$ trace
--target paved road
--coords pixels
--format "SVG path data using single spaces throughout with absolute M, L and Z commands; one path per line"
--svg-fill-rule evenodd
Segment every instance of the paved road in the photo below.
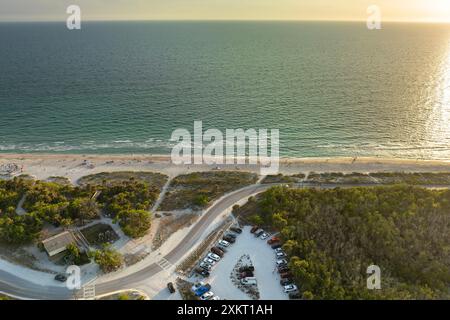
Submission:
M 204 213 L 200 219 L 178 245 L 163 258 L 174 264 L 178 263 L 182 256 L 197 243 L 205 229 L 226 209 L 245 198 L 264 191 L 271 187 L 270 185 L 255 185 L 238 190 L 224 197 L 218 201 Z M 32 283 L 15 276 L 3 270 L 0 270 L 0 292 L 20 297 L 32 299 L 46 299 L 50 300 L 59 299 L 72 299 L 74 296 L 73 292 L 63 287 L 47 286 Z M 96 285 L 96 294 L 99 295 L 123 289 L 131 288 L 140 282 L 150 278 L 163 270 L 155 263 L 150 265 L 132 274 Z
M 178 245 L 164 257 L 168 261 L 173 264 L 177 264 L 184 254 L 190 249 L 197 244 L 204 231 L 222 212 L 236 203 L 248 197 L 265 191 L 275 184 L 269 185 L 253 185 L 234 192 L 222 198 L 218 201 L 204 213 L 200 219 Z M 37 284 L 31 283 L 8 273 L 0 269 L 0 291 L 9 294 L 21 297 L 35 299 L 70 299 L 74 297 L 73 292 L 61 287 L 50 287 Z M 150 265 L 132 274 L 96 285 L 96 294 L 99 295 L 119 290 L 132 288 L 138 283 L 150 278 L 163 270 L 155 263 Z M 339 187 L 348 188 L 362 186 L 369 186 L 360 184 L 348 185 L 323 184 L 318 186 L 323 189 L 329 189 Z M 317 185 L 311 185 L 303 184 L 296 186 L 311 187 L 318 187 Z M 442 188 L 442 186 L 423 186 L 429 188 Z

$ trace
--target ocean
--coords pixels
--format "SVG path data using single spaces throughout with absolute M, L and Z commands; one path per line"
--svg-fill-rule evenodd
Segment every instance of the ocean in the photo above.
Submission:
M 428 24 L 384 24 L 382 30 L 369 31 L 363 23 L 309 22 L 85 22 L 80 31 L 69 31 L 63 23 L 0 23 L 0 153 L 64 153 L 119 154 L 138 153 L 168 154 L 171 149 L 170 137 L 173 130 L 183 128 L 193 131 L 194 120 L 202 120 L 204 129 L 264 128 L 280 130 L 280 154 L 284 156 L 305 157 L 359 156 L 434 159 L 450 159 L 450 25 Z

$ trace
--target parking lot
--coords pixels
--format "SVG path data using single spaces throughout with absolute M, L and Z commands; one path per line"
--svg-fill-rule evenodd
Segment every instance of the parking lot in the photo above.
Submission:
M 255 268 L 254 275 L 257 280 L 257 284 L 260 295 L 260 299 L 279 300 L 288 299 L 288 295 L 284 293 L 283 288 L 280 284 L 280 277 L 276 268 L 276 263 L 275 252 L 267 243 L 267 239 L 263 240 L 254 236 L 250 231 L 251 227 L 244 227 L 242 233 L 237 235 L 235 243 L 226 248 L 227 252 L 212 268 L 209 277 L 203 280 L 211 285 L 211 290 L 214 294 L 222 299 L 230 299 L 247 300 L 251 299 L 250 297 L 234 285 L 230 277 L 232 271 L 238 261 L 243 255 L 248 254 Z

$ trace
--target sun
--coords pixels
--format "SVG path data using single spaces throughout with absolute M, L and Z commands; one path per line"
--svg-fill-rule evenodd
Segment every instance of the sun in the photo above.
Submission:
M 437 22 L 450 22 L 450 0 L 427 0 L 425 5 L 426 9 L 431 17 L 431 19 Z

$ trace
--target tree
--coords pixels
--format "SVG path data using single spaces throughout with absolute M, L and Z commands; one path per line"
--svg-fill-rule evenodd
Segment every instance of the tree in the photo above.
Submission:
M 290 189 L 275 187 L 256 197 L 254 203 L 248 203 L 240 208 L 238 213 L 250 218 L 255 223 L 262 221 L 276 230 L 280 231 L 280 238 L 284 241 L 283 248 L 289 256 L 289 267 L 304 299 L 449 299 L 450 270 L 448 266 L 448 251 L 450 247 L 450 192 L 446 190 L 435 190 L 405 185 L 365 188 L 340 188 L 323 190 L 315 189 Z M 371 291 L 366 288 L 366 269 L 373 264 L 380 266 L 383 271 L 383 289 Z
M 72 217 L 79 220 L 81 224 L 84 224 L 85 220 L 90 220 L 98 218 L 99 214 L 99 209 L 97 203 L 89 198 L 78 198 L 71 202 L 69 207 L 69 211 Z
M 102 271 L 106 273 L 118 270 L 122 266 L 123 262 L 122 255 L 111 247 L 107 245 L 105 245 L 102 250 L 95 251 L 94 256 L 94 260 L 100 267 Z
M 204 207 L 208 205 L 209 201 L 210 201 L 208 196 L 205 194 L 199 194 L 195 199 L 193 203 L 199 207 Z
M 131 210 L 127 211 L 122 211 L 119 215 L 120 225 L 125 234 L 133 238 L 138 238 L 144 236 L 148 231 L 151 225 L 151 212 L 144 210 Z

